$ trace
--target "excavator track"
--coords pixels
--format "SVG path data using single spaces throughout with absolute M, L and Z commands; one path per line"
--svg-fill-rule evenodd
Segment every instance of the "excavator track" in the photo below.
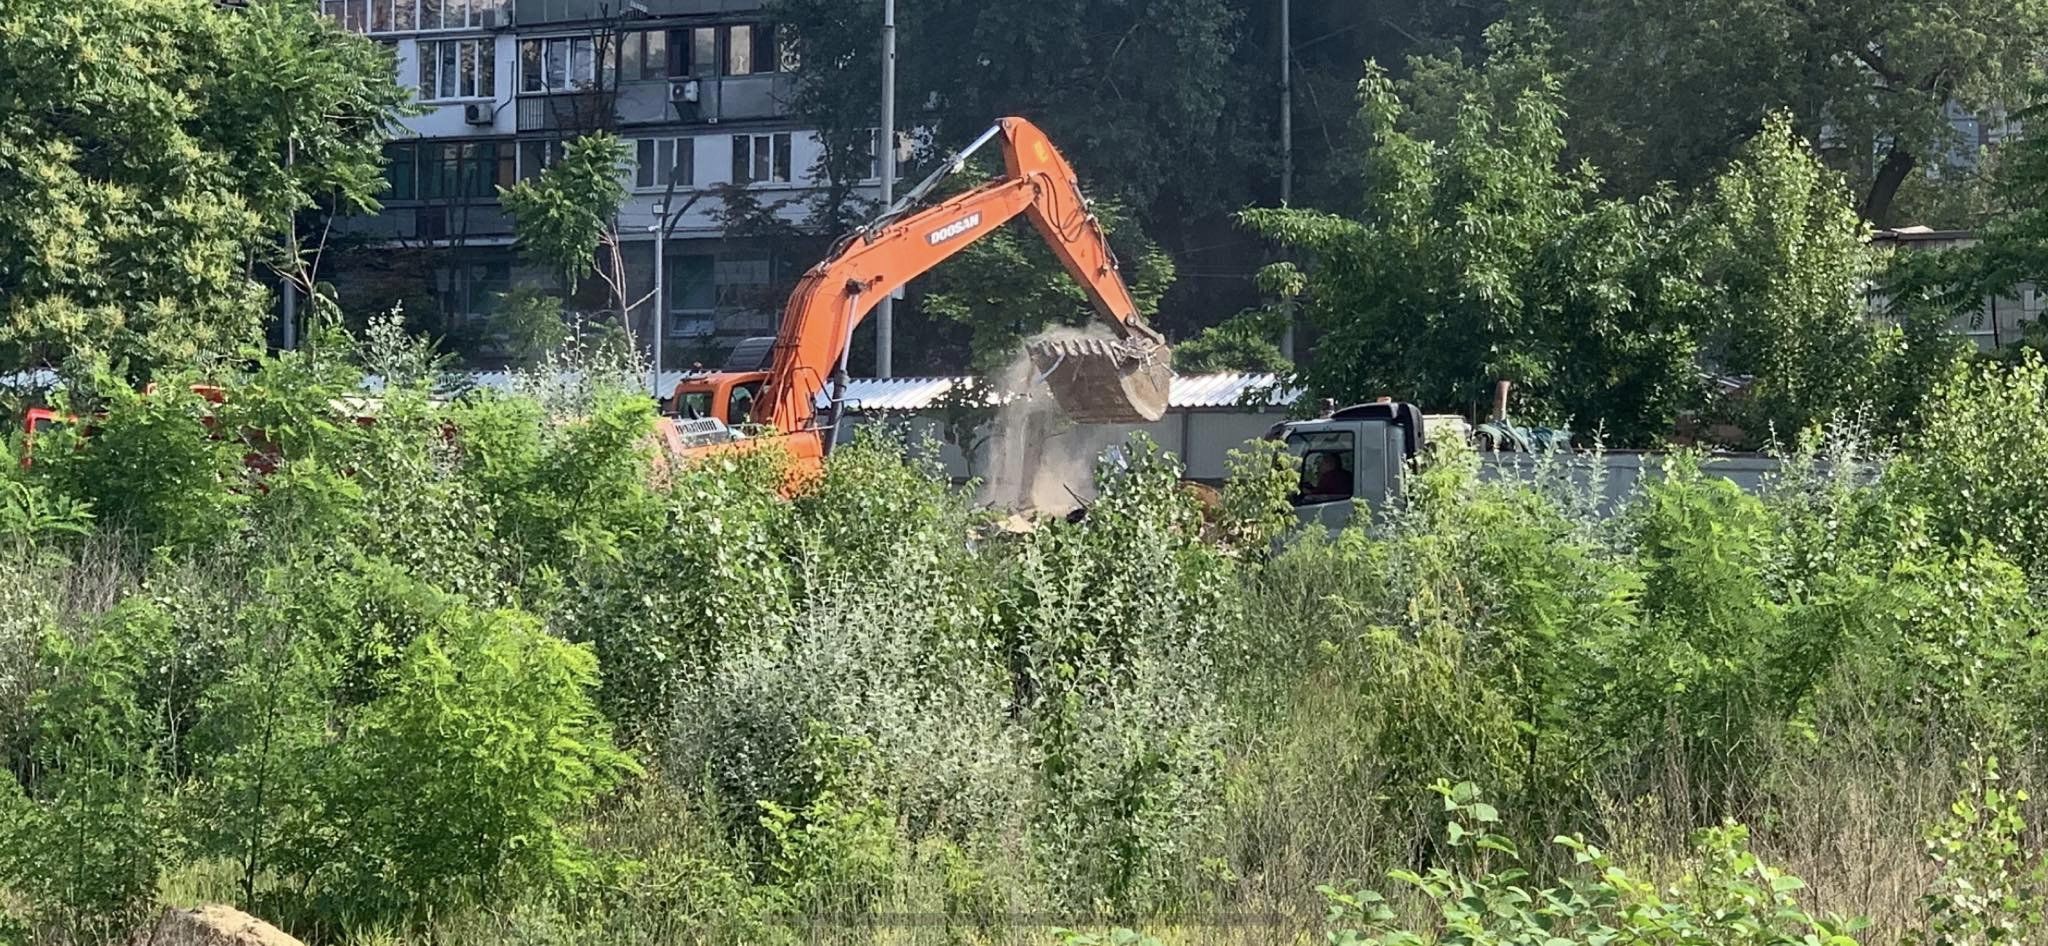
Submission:
M 1122 339 L 1076 338 L 1034 341 L 1027 346 L 1029 357 L 1065 413 L 1078 424 L 1138 424 L 1156 421 L 1166 413 L 1171 377 L 1166 346 L 1142 338 Z

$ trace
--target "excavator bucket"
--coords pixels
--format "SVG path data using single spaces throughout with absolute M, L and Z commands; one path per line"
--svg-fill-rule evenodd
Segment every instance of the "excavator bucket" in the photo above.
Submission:
M 1141 339 L 1076 338 L 1034 341 L 1027 348 L 1031 360 L 1065 413 L 1076 422 L 1086 424 L 1135 424 L 1156 421 L 1166 413 L 1171 378 L 1167 347 Z

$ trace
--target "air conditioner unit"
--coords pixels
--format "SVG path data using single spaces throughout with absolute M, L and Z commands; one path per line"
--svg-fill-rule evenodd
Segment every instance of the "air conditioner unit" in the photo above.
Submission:
M 464 106 L 465 121 L 470 125 L 489 126 L 495 124 L 495 109 L 491 103 L 469 103 Z
M 691 79 L 670 82 L 670 101 L 674 103 L 697 104 L 700 100 L 700 86 L 698 80 Z

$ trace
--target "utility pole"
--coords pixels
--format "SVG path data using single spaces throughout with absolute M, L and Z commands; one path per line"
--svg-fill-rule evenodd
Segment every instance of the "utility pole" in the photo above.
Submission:
M 296 322 L 297 318 L 297 289 L 293 276 L 287 275 L 281 282 L 282 321 L 281 348 L 285 350 L 293 350 L 297 348 Z
M 884 0 L 884 23 L 882 33 L 883 74 L 882 78 L 881 123 L 876 144 L 880 166 L 881 201 L 885 210 L 893 204 L 895 184 L 895 78 L 896 67 L 895 0 Z M 875 377 L 887 379 L 893 376 L 893 293 L 884 295 L 875 312 L 876 336 Z
M 1280 58 L 1280 140 L 1282 159 L 1280 186 L 1281 204 L 1291 205 L 1294 169 L 1291 62 L 1291 0 L 1280 0 L 1280 23 L 1279 36 Z M 1286 324 L 1281 346 L 1283 356 L 1291 362 L 1295 356 L 1295 317 L 1293 299 L 1282 300 L 1282 307 L 1286 317 Z
M 1291 48 L 1291 0 L 1280 0 L 1280 26 L 1279 35 L 1280 57 L 1280 141 L 1282 156 L 1281 182 L 1281 200 L 1283 204 L 1291 203 L 1293 176 Z
M 661 383 L 663 368 L 663 349 L 666 333 L 665 326 L 668 303 L 665 288 L 665 243 L 669 219 L 668 208 L 665 202 L 656 205 L 657 211 L 654 238 L 653 288 L 652 349 L 652 388 L 658 407 L 663 394 Z

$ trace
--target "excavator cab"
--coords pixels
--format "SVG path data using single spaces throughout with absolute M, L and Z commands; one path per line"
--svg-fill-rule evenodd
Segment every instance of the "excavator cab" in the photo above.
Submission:
M 716 420 L 729 426 L 754 422 L 754 404 L 769 376 L 767 369 L 772 355 L 775 337 L 749 337 L 740 341 L 728 355 L 724 365 L 718 372 L 684 379 L 674 389 L 670 399 L 662 405 L 662 413 L 687 421 Z

